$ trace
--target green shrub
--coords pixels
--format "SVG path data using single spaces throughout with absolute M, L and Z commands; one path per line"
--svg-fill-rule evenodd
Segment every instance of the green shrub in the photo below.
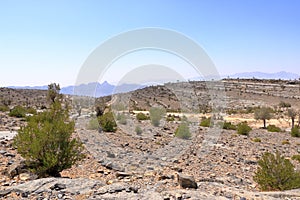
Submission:
M 236 125 L 235 125 L 230 122 L 224 122 L 223 127 L 223 129 L 230 130 L 236 130 L 237 129 Z
M 298 127 L 295 127 L 291 129 L 291 136 L 294 137 L 300 137 L 300 132 Z
M 241 122 L 243 123 L 239 123 L 237 126 L 237 133 L 241 135 L 248 135 L 251 130 L 252 130 L 251 127 L 250 128 L 246 122 Z
M 141 121 L 142 120 L 149 120 L 150 118 L 146 115 L 143 113 L 137 113 L 136 115 L 136 119 Z
M 94 118 L 90 119 L 88 123 L 86 128 L 89 130 L 98 130 L 100 126 L 99 127 L 99 122 L 97 118 Z
M 5 105 L 0 105 L 0 110 L 1 112 L 5 112 L 9 111 L 9 107 Z
M 279 107 L 284 108 L 292 107 L 291 106 L 291 104 L 283 101 L 282 100 L 279 104 Z
M 26 126 L 21 128 L 16 136 L 15 136 L 13 144 L 19 154 L 26 159 L 26 162 L 30 169 L 40 177 L 53 176 L 59 176 L 61 171 L 69 168 L 78 161 L 84 158 L 82 142 L 72 137 L 74 130 L 75 123 L 73 121 L 69 121 L 68 109 L 63 109 L 60 103 L 55 100 L 51 107 L 51 109 L 28 118 L 28 122 Z
M 211 117 L 207 118 L 206 117 L 202 119 L 200 123 L 200 126 L 205 127 L 210 127 L 211 125 L 211 118 L 209 118 Z
M 9 116 L 14 117 L 20 118 L 24 118 L 26 116 L 26 112 L 27 112 L 25 108 L 21 106 L 16 106 L 9 112 Z
M 177 137 L 183 139 L 188 139 L 192 136 L 191 135 L 188 124 L 186 123 L 188 122 L 185 122 L 181 123 L 179 127 L 176 129 L 175 133 L 175 137 Z
M 259 167 L 255 174 L 253 178 L 260 186 L 261 190 L 265 191 L 280 190 L 288 190 L 298 188 L 300 187 L 300 173 L 294 170 L 293 164 L 287 159 L 286 159 L 277 151 L 275 155 L 266 151 L 258 162 Z
M 281 129 L 280 128 L 275 126 L 276 125 L 268 125 L 267 128 L 268 131 L 271 132 L 281 132 Z
M 300 164 L 300 154 L 296 155 L 294 155 L 292 156 L 292 160 L 295 160 L 299 162 Z
M 168 115 L 166 119 L 166 121 L 175 121 L 175 119 L 174 115 Z
M 282 143 L 282 145 L 287 145 L 291 143 L 287 140 L 283 140 Z
M 30 114 L 34 114 L 33 115 L 37 114 L 37 113 L 36 109 L 35 109 L 31 107 L 30 107 L 26 109 L 26 112 Z
M 98 117 L 100 126 L 102 127 L 103 131 L 110 132 L 115 132 L 117 129 L 117 125 L 114 119 L 113 113 L 111 112 L 112 111 L 108 112 L 104 114 L 103 115 Z
M 150 115 L 150 118 L 152 125 L 158 127 L 160 123 L 160 120 L 164 117 L 165 113 L 165 109 L 163 108 L 155 107 L 151 107 L 149 111 Z
M 140 126 L 136 126 L 135 129 L 135 131 L 137 135 L 141 135 L 142 134 L 142 130 Z
M 120 114 L 120 112 L 117 116 L 117 121 L 121 124 L 126 125 L 127 123 L 127 119 L 125 114 L 123 113 Z
M 256 142 L 261 142 L 261 139 L 259 138 L 255 138 L 251 141 Z

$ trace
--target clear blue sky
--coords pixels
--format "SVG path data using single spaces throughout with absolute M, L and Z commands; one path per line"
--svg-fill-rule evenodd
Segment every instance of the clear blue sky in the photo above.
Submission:
M 80 0 L 35 1 L 27 0 L 0 0 L 0 64 L 1 68 L 0 79 L 0 86 L 17 85 L 43 85 L 53 82 L 59 82 L 62 86 L 74 84 L 78 71 L 89 54 L 102 42 L 119 33 L 133 29 L 145 27 L 158 27 L 176 30 L 195 40 L 204 49 L 214 62 L 220 74 L 231 74 L 239 72 L 254 71 L 271 72 L 286 71 L 300 74 L 300 1 L 296 0 L 171 0 Z

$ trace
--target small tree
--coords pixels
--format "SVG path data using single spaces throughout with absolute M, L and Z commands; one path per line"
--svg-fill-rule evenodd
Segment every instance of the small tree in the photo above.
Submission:
M 48 90 L 47 99 L 52 103 L 54 103 L 56 100 L 61 99 L 61 95 L 59 94 L 60 92 L 60 88 L 59 84 L 53 83 L 52 83 L 48 85 Z
M 296 111 L 292 109 L 288 109 L 288 115 L 291 119 L 292 123 L 292 128 L 294 128 L 295 120 L 295 119 L 297 115 Z
M 265 130 L 266 128 L 266 120 L 267 120 L 271 119 L 272 115 L 271 114 L 270 108 L 263 107 L 261 108 L 256 110 L 254 114 L 256 120 L 263 120 L 264 128 Z
M 263 191 L 280 190 L 287 190 L 291 189 L 300 188 L 300 173 L 294 170 L 293 164 L 287 159 L 286 159 L 277 151 L 275 155 L 268 152 L 264 153 L 262 157 L 258 162 L 259 167 L 255 174 L 253 178 L 260 186 Z
M 157 107 L 151 107 L 149 111 L 150 115 L 150 117 L 152 125 L 157 126 L 155 127 L 159 126 L 160 122 L 160 121 L 163 117 L 165 114 L 165 109 Z
M 29 118 L 26 126 L 21 128 L 14 139 L 14 145 L 17 149 L 18 153 L 22 155 L 25 158 L 28 165 L 32 171 L 36 173 L 39 177 L 54 176 L 60 176 L 60 172 L 65 169 L 69 168 L 78 161 L 84 158 L 84 154 L 82 152 L 84 149 L 82 143 L 77 139 L 72 137 L 72 133 L 74 132 L 74 121 L 69 120 L 69 108 L 63 108 L 59 100 L 55 98 L 49 111 L 42 112 Z

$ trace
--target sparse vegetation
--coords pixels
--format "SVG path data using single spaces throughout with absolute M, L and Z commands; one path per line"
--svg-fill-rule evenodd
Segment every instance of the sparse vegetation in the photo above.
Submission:
M 200 126 L 205 127 L 210 127 L 211 125 L 211 118 L 210 117 L 208 118 L 205 117 L 204 119 L 203 117 L 200 123 Z
M 9 112 L 9 116 L 19 118 L 23 118 L 25 117 L 27 112 L 25 108 L 21 106 L 16 106 Z
M 261 142 L 261 139 L 259 138 L 255 138 L 251 141 L 256 142 Z
M 175 121 L 175 119 L 174 115 L 168 115 L 166 119 L 166 121 L 170 122 L 171 121 Z
M 140 126 L 136 126 L 135 129 L 135 131 L 137 135 L 141 135 L 142 134 L 142 130 Z
M 299 162 L 300 164 L 300 154 L 296 155 L 294 155 L 292 156 L 292 160 L 295 160 Z
M 188 124 L 187 122 L 182 122 L 178 128 L 176 129 L 175 133 L 175 137 L 177 137 L 183 139 L 188 139 L 192 136 L 191 135 Z
M 278 127 L 274 125 L 269 125 L 268 127 L 267 125 L 267 130 L 270 132 L 281 132 L 281 129 Z
M 291 107 L 291 104 L 283 101 L 282 100 L 279 104 L 279 107 L 283 108 L 287 108 Z
M 136 119 L 141 121 L 144 120 L 148 120 L 151 118 L 149 117 L 143 113 L 137 113 L 136 115 Z
M 103 131 L 110 132 L 115 132 L 117 129 L 117 125 L 114 119 L 113 113 L 110 111 L 98 117 L 99 121 L 99 123 Z
M 283 140 L 282 143 L 282 145 L 287 145 L 291 143 L 287 140 Z
M 99 127 L 99 122 L 97 118 L 91 118 L 88 123 L 87 125 L 87 129 L 90 130 L 98 130 L 100 126 Z
M 299 127 L 296 127 L 295 125 L 295 127 L 291 129 L 291 136 L 294 137 L 300 137 L 300 134 Z
M 1 112 L 5 112 L 9 111 L 9 107 L 5 105 L 0 105 L 0 110 Z
M 253 178 L 260 186 L 261 190 L 265 191 L 280 190 L 287 190 L 291 189 L 300 188 L 300 173 L 294 170 L 293 164 L 287 159 L 286 159 L 277 151 L 275 155 L 266 151 L 258 162 L 259 167 L 255 174 Z
M 166 112 L 164 108 L 155 107 L 151 107 L 149 111 L 150 115 L 150 117 L 152 125 L 158 127 L 160 123 L 161 118 L 162 119 Z
M 252 130 L 251 127 L 250 128 L 246 122 L 241 122 L 243 123 L 239 123 L 237 126 L 237 133 L 241 135 L 248 135 L 251 130 Z
M 117 117 L 117 121 L 121 124 L 126 125 L 127 123 L 127 118 L 125 114 L 123 113 L 118 113 L 116 119 Z
M 236 130 L 237 129 L 236 125 L 235 125 L 230 122 L 224 122 L 223 127 L 223 129 L 230 130 Z

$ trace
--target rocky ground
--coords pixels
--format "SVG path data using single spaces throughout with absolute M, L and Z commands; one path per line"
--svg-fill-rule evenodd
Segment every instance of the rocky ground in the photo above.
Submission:
M 64 170 L 61 178 L 52 178 L 36 179 L 35 175 L 31 174 L 24 168 L 23 160 L 12 146 L 12 138 L 18 129 L 24 122 L 15 118 L 8 117 L 6 112 L 0 112 L 1 119 L 0 142 L 0 198 L 7 199 L 153 199 L 161 200 L 198 199 L 300 199 L 300 189 L 280 192 L 260 192 L 258 186 L 252 178 L 258 166 L 257 161 L 265 151 L 274 152 L 278 150 L 289 159 L 294 155 L 300 153 L 300 139 L 291 137 L 288 131 L 289 121 L 280 117 L 267 122 L 283 126 L 283 131 L 278 133 L 271 133 L 258 127 L 263 124 L 253 119 L 253 114 L 243 114 L 227 115 L 225 119 L 234 123 L 246 119 L 252 120 L 250 124 L 253 128 L 248 136 L 237 135 L 236 131 L 199 127 L 199 123 L 192 123 L 190 127 L 192 134 L 192 139 L 184 140 L 174 137 L 175 129 L 179 126 L 179 121 L 163 121 L 159 127 L 153 127 L 149 120 L 143 121 L 137 121 L 132 113 L 128 118 L 126 125 L 120 123 L 117 133 L 99 132 L 95 130 L 87 130 L 86 125 L 90 118 L 84 113 L 76 121 L 76 131 L 75 136 L 82 140 L 86 148 L 87 157 L 82 161 L 70 169 Z M 243 104 L 254 107 L 259 104 L 275 106 L 283 100 L 292 104 L 294 108 L 299 109 L 298 89 L 291 97 L 293 85 L 286 85 L 283 90 L 282 83 L 267 83 L 268 87 L 263 83 L 251 82 L 243 83 L 248 90 L 241 90 L 242 86 L 235 82 L 227 83 L 228 103 L 234 108 L 241 108 Z M 161 101 L 164 105 L 169 99 L 169 95 L 165 98 L 157 94 L 156 102 Z M 142 134 L 137 135 L 134 130 L 136 125 L 142 127 Z M 291 160 L 297 170 L 300 170 L 300 163 Z M 281 90 L 280 96 L 273 92 L 270 88 Z M 264 94 L 260 94 L 264 87 L 270 89 Z M 146 104 L 139 104 L 136 100 L 135 106 L 151 104 L 151 100 Z M 262 142 L 254 142 L 254 138 L 260 138 Z M 141 91 L 137 94 L 141 96 L 148 94 Z M 237 90 L 245 92 L 238 95 Z M 273 85 L 269 87 L 270 84 L 277 84 L 278 88 Z M 147 93 L 155 97 L 155 93 Z M 264 95 L 270 95 L 267 99 Z

